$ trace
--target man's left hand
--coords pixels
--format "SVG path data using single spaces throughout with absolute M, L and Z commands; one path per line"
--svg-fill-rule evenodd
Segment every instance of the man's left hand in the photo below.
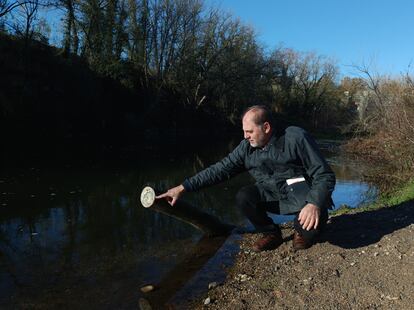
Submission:
M 315 229 L 318 227 L 320 215 L 320 210 L 316 205 L 309 203 L 303 207 L 299 214 L 298 218 L 299 222 L 303 229 L 308 230 Z

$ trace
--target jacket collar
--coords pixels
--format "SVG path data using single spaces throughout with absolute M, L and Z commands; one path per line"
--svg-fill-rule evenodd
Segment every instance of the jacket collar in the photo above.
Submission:
M 284 135 L 279 135 L 275 130 L 268 142 L 262 149 L 264 151 L 268 151 L 271 146 L 273 146 L 277 149 L 281 151 L 283 151 L 284 145 Z

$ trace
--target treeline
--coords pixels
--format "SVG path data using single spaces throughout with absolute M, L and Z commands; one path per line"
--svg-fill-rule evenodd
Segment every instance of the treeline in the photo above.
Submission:
M 343 88 L 338 82 L 338 70 L 334 61 L 313 53 L 303 53 L 285 48 L 277 48 L 269 53 L 258 42 L 255 31 L 236 18 L 215 8 L 209 8 L 200 0 L 0 0 L 0 19 L 3 31 L 19 38 L 18 47 L 7 48 L 18 41 L 14 39 L 3 40 L 2 58 L 8 53 L 9 71 L 7 81 L 8 90 L 0 89 L 0 107 L 3 118 L 18 118 L 25 111 L 27 119 L 34 109 L 37 117 L 50 118 L 51 112 L 62 109 L 71 113 L 54 112 L 53 116 L 64 132 L 78 129 L 77 122 L 82 123 L 85 131 L 89 126 L 113 131 L 121 127 L 126 131 L 154 128 L 177 132 L 217 129 L 239 123 L 240 114 L 249 105 L 261 103 L 270 105 L 281 122 L 299 124 L 312 130 L 336 129 L 350 121 L 355 113 L 354 106 L 344 99 Z M 33 50 L 46 50 L 45 45 L 48 41 L 48 26 L 46 20 L 37 18 L 40 9 L 59 9 L 63 17 L 61 46 L 44 52 L 44 59 Z M 59 91 L 50 90 L 46 93 L 38 90 L 42 83 L 46 89 L 53 79 Z M 62 74 L 48 75 L 38 73 L 63 66 Z M 9 77 L 17 77 L 20 81 L 11 83 Z M 18 53 L 21 57 L 13 59 Z M 17 65 L 9 65 L 15 61 Z
M 356 154 L 370 161 L 371 167 L 367 173 L 368 179 L 379 185 L 382 190 L 387 191 L 413 178 L 414 162 L 414 81 L 408 73 L 400 78 L 394 78 L 376 73 L 365 66 L 358 68 L 361 78 L 345 79 L 342 84 L 347 91 L 346 95 L 357 107 L 357 117 L 351 125 L 350 131 L 355 132 L 355 138 L 348 143 L 346 148 L 348 152 Z

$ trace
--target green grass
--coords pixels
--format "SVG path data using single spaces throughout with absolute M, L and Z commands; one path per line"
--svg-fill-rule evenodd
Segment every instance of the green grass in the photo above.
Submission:
M 380 197 L 379 201 L 388 206 L 395 206 L 407 201 L 414 200 L 414 179 L 410 180 L 412 181 L 407 182 L 407 184 L 401 188 L 390 194 Z

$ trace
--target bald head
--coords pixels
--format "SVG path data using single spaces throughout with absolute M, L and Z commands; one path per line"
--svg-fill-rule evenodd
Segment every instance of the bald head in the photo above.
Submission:
M 247 118 L 253 121 L 256 125 L 261 126 L 266 122 L 273 127 L 273 120 L 272 115 L 270 110 L 267 106 L 263 105 L 255 105 L 246 109 L 243 115 L 242 120 L 246 118 L 247 120 Z
M 262 148 L 267 144 L 272 134 L 272 126 L 271 124 L 272 120 L 270 111 L 267 107 L 263 106 L 253 106 L 248 108 L 244 114 L 243 113 L 242 123 L 244 135 L 244 138 L 249 141 L 250 145 L 253 147 L 258 147 Z

